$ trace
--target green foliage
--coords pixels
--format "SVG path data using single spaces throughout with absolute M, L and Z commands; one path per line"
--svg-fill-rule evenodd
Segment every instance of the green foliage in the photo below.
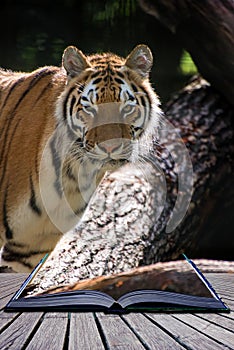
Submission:
M 25 33 L 20 36 L 18 40 L 18 47 L 20 58 L 24 64 L 24 70 L 30 71 L 34 69 L 39 65 L 41 55 L 44 60 L 48 60 L 48 64 L 51 64 L 51 62 L 56 62 L 59 64 L 61 60 L 61 53 L 64 48 L 64 40 L 57 38 L 49 38 L 48 34 L 44 32 L 39 33 Z
M 179 67 L 182 74 L 185 75 L 192 75 L 197 73 L 197 68 L 192 59 L 190 55 L 187 51 L 184 50 L 180 59 L 180 63 Z
M 38 52 L 46 50 L 45 49 L 45 45 L 47 38 L 47 34 L 43 32 L 41 33 L 37 33 L 35 36 L 33 42 L 32 40 L 31 33 L 25 33 L 20 36 L 18 40 L 18 45 L 17 45 L 20 52 L 20 55 L 25 64 L 25 65 L 28 69 L 29 70 L 33 69 L 36 65 L 37 61 Z
M 94 16 L 94 20 L 101 21 L 108 21 L 113 24 L 115 19 L 118 17 L 128 17 L 136 12 L 136 0 L 107 0 L 105 3 L 104 9 L 97 12 Z

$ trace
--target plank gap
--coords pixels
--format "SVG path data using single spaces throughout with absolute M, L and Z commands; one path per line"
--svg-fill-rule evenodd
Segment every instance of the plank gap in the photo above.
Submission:
M 30 334 L 25 342 L 25 344 L 23 345 L 21 350 L 25 350 L 28 346 L 31 341 L 39 328 L 43 321 L 45 313 L 43 314 L 42 314 L 31 333 Z
M 4 320 L 5 319 L 9 321 L 7 322 L 6 320 L 6 324 L 3 326 L 2 327 L 0 330 L 0 334 L 4 332 L 15 320 L 19 317 L 21 313 L 17 313 L 11 317 L 12 313 L 10 315 L 9 313 L 9 318 L 7 317 L 8 315 L 4 315 L 4 317 L 1 317 L 0 315 L 0 320 Z
M 134 334 L 140 342 L 145 348 L 147 350 L 151 350 L 149 346 L 146 344 L 144 340 L 130 324 L 121 314 L 120 317 L 128 327 Z M 145 318 L 145 315 L 144 316 Z
M 70 331 L 71 319 L 71 314 L 72 313 L 68 312 L 67 322 L 67 326 L 65 334 L 64 342 L 63 346 L 63 350 L 68 350 L 69 348 L 69 335 Z
M 231 349 L 229 345 L 225 344 L 225 342 L 220 341 L 218 337 L 213 336 L 213 334 L 209 334 L 210 329 L 208 328 L 212 325 L 216 326 L 221 328 L 220 325 L 213 324 L 212 322 L 200 318 L 200 320 L 204 321 L 207 323 L 205 327 L 202 327 L 198 329 L 198 327 L 194 326 L 192 321 L 190 318 L 190 321 L 184 320 L 179 317 L 177 317 L 173 315 L 172 317 L 173 317 L 181 322 L 185 325 L 190 327 L 190 328 L 203 335 L 209 339 L 224 347 L 229 348 Z M 225 328 L 225 331 L 230 332 L 230 330 L 226 330 Z M 209 330 L 208 331 L 206 334 L 205 330 Z M 193 314 L 192 316 L 196 317 L 194 316 L 197 316 Z M 182 315 L 184 315 L 183 313 Z
M 142 314 L 152 322 L 159 328 L 163 331 L 169 336 L 176 341 L 176 342 L 187 350 L 193 350 L 192 348 L 187 345 L 179 338 L 169 331 L 168 330 L 168 329 L 164 327 L 154 319 L 150 317 L 150 314 L 144 314 L 144 313 Z
M 99 331 L 100 337 L 103 343 L 105 350 L 110 350 L 109 346 L 108 345 L 106 337 L 104 333 L 104 331 L 98 318 L 96 313 L 94 313 L 94 317 L 98 331 Z
M 234 329 L 231 329 L 226 326 L 223 324 L 222 323 L 222 315 L 219 315 L 215 314 L 215 319 L 212 319 L 212 316 L 214 315 L 205 315 L 201 314 L 201 315 L 196 314 L 193 316 L 195 316 L 199 319 L 204 320 L 209 322 L 209 324 L 212 324 L 219 327 L 224 329 L 230 332 L 234 333 Z

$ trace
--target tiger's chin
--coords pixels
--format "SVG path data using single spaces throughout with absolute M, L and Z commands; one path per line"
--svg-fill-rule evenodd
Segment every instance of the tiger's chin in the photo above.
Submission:
M 99 171 L 98 178 L 98 183 L 99 183 L 104 175 L 109 172 L 110 173 L 111 173 L 117 170 L 123 166 L 129 163 L 129 160 L 125 159 L 117 159 L 119 160 L 110 159 L 109 161 L 103 162 Z
M 117 170 L 117 169 L 126 164 L 130 162 L 129 161 L 128 159 L 120 159 L 114 160 L 116 159 L 111 159 L 108 161 L 103 163 L 102 168 L 107 168 L 111 171 Z

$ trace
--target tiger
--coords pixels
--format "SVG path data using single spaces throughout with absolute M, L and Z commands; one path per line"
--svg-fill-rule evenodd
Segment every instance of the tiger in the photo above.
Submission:
M 86 55 L 75 46 L 68 46 L 63 53 L 61 66 L 46 66 L 29 73 L 0 69 L 0 223 L 1 245 L 1 265 L 7 265 L 16 272 L 30 272 L 44 255 L 51 252 L 62 235 L 72 229 L 80 220 L 97 185 L 107 171 L 112 172 L 127 163 L 136 162 L 149 151 L 151 139 L 160 119 L 161 112 L 159 99 L 150 82 L 149 76 L 153 63 L 152 52 L 147 45 L 139 44 L 124 58 L 110 52 Z

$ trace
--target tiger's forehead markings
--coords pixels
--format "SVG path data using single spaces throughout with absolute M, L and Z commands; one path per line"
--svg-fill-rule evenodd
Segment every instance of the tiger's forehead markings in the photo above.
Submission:
M 124 74 L 117 74 L 112 76 L 112 79 L 104 79 L 106 78 L 96 76 L 90 80 L 88 84 L 85 87 L 81 95 L 81 101 L 84 106 L 88 105 L 91 102 L 93 105 L 99 101 L 104 102 L 104 101 L 109 102 L 110 95 L 113 95 L 113 101 L 117 102 L 117 100 L 120 102 L 126 102 L 126 100 L 134 101 L 135 99 L 133 90 L 130 84 L 127 83 L 124 79 Z
M 110 53 L 106 53 L 104 54 L 97 54 L 89 57 L 89 61 L 96 71 L 91 74 L 90 79 L 83 92 L 81 95 L 81 100 L 82 102 L 86 100 L 86 104 L 90 102 L 94 103 L 115 102 L 119 101 L 123 102 L 126 101 L 126 96 L 131 96 L 132 101 L 134 97 L 134 93 L 130 85 L 126 81 L 125 74 L 121 71 L 124 67 L 125 61 L 119 57 Z M 92 99 L 89 97 L 92 96 Z

